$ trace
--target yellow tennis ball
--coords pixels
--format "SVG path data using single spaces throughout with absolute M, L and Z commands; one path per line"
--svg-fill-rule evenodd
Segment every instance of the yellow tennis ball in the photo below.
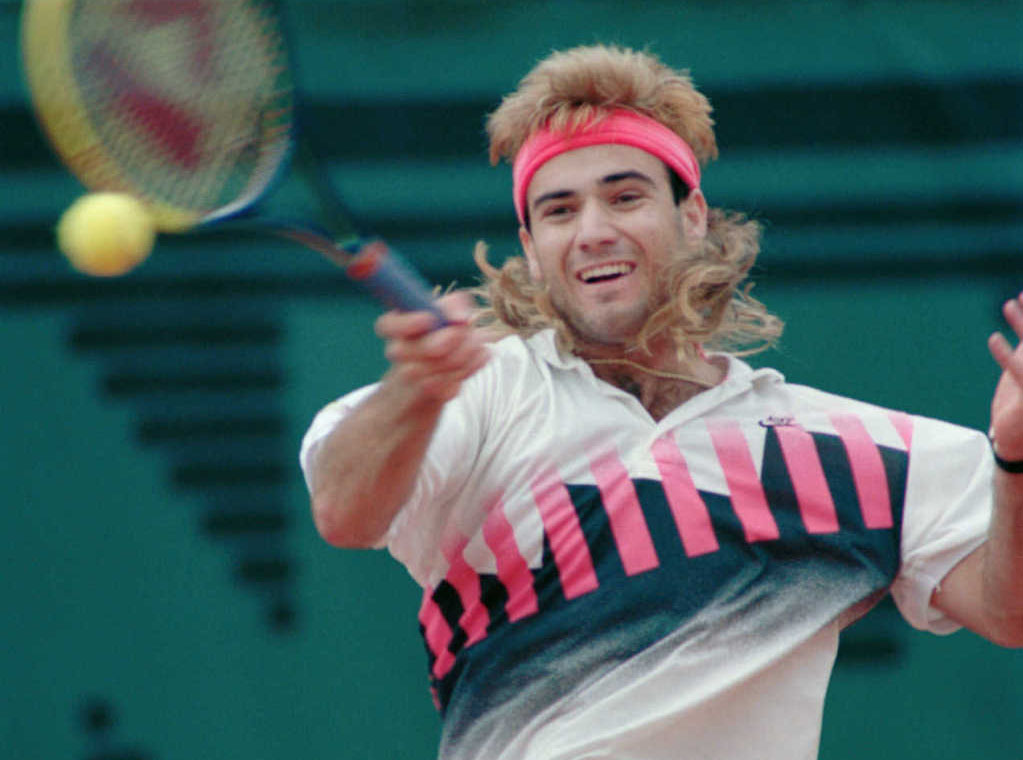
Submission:
M 63 213 L 57 227 L 57 244 L 74 268 L 90 276 L 111 277 L 125 274 L 147 258 L 155 242 L 156 229 L 153 220 L 144 203 L 129 194 L 107 192 L 86 194 L 77 200 Z

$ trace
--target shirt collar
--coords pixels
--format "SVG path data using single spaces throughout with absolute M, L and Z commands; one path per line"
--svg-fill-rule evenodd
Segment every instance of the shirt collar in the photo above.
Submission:
M 754 369 L 748 363 L 730 354 L 721 353 L 710 355 L 724 357 L 728 363 L 725 379 L 716 388 L 727 386 L 730 390 L 738 390 L 750 387 L 784 382 L 784 376 L 776 370 L 769 368 Z M 582 370 L 588 366 L 584 360 L 577 356 L 559 351 L 556 344 L 554 328 L 547 328 L 533 335 L 526 341 L 540 358 L 553 367 L 566 370 Z

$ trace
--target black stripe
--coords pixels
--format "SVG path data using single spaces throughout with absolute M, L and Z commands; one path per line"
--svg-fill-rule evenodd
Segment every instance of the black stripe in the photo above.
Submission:
M 454 634 L 448 645 L 448 650 L 455 655 L 461 650 L 467 639 L 467 635 L 458 622 L 464 613 L 464 608 L 456 590 L 447 580 L 439 582 L 431 597 Z
M 590 558 L 600 586 L 610 583 L 620 581 L 626 577 L 624 566 L 610 527 L 607 507 L 604 503 L 599 490 L 596 486 L 567 485 L 567 489 L 589 551 Z
M 807 534 L 790 474 L 782 453 L 776 430 L 770 426 L 766 431 L 761 476 L 761 480 L 769 507 L 779 529 L 781 540 L 794 541 L 802 540 Z
M 543 535 L 543 545 L 540 569 L 532 570 L 533 578 L 533 587 L 538 603 L 538 612 L 542 613 L 546 610 L 559 607 L 566 599 L 549 538 L 545 529 Z
M 687 557 L 681 535 L 670 506 L 662 482 L 653 480 L 632 480 L 636 491 L 658 560 L 658 568 L 676 571 L 685 565 Z M 701 503 L 698 508 L 706 508 Z
M 486 629 L 488 634 L 508 621 L 506 607 L 509 597 L 507 590 L 502 582 L 494 574 L 480 574 L 479 579 L 480 585 L 481 601 L 488 613 L 489 621 Z

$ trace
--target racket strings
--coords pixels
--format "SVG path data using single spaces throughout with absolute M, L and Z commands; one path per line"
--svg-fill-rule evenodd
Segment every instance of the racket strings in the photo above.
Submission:
M 243 206 L 266 189 L 287 153 L 292 115 L 284 45 L 273 19 L 261 4 L 239 0 L 216 0 L 178 5 L 180 18 L 155 20 L 144 15 L 153 11 L 152 1 L 113 0 L 79 6 L 70 29 L 74 70 L 87 115 L 105 150 L 123 174 L 125 188 L 152 200 L 203 214 Z

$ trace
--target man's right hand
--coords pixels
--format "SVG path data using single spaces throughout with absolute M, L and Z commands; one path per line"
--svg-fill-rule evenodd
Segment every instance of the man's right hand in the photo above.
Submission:
M 463 381 L 483 367 L 489 357 L 483 337 L 468 325 L 472 307 L 471 299 L 466 293 L 453 293 L 439 299 L 437 304 L 448 317 L 449 324 L 438 328 L 436 317 L 428 312 L 388 312 L 379 317 L 376 323 L 376 333 L 386 341 L 385 354 L 392 367 L 383 378 L 383 383 L 402 389 L 414 399 L 425 404 L 444 403 L 457 395 Z

